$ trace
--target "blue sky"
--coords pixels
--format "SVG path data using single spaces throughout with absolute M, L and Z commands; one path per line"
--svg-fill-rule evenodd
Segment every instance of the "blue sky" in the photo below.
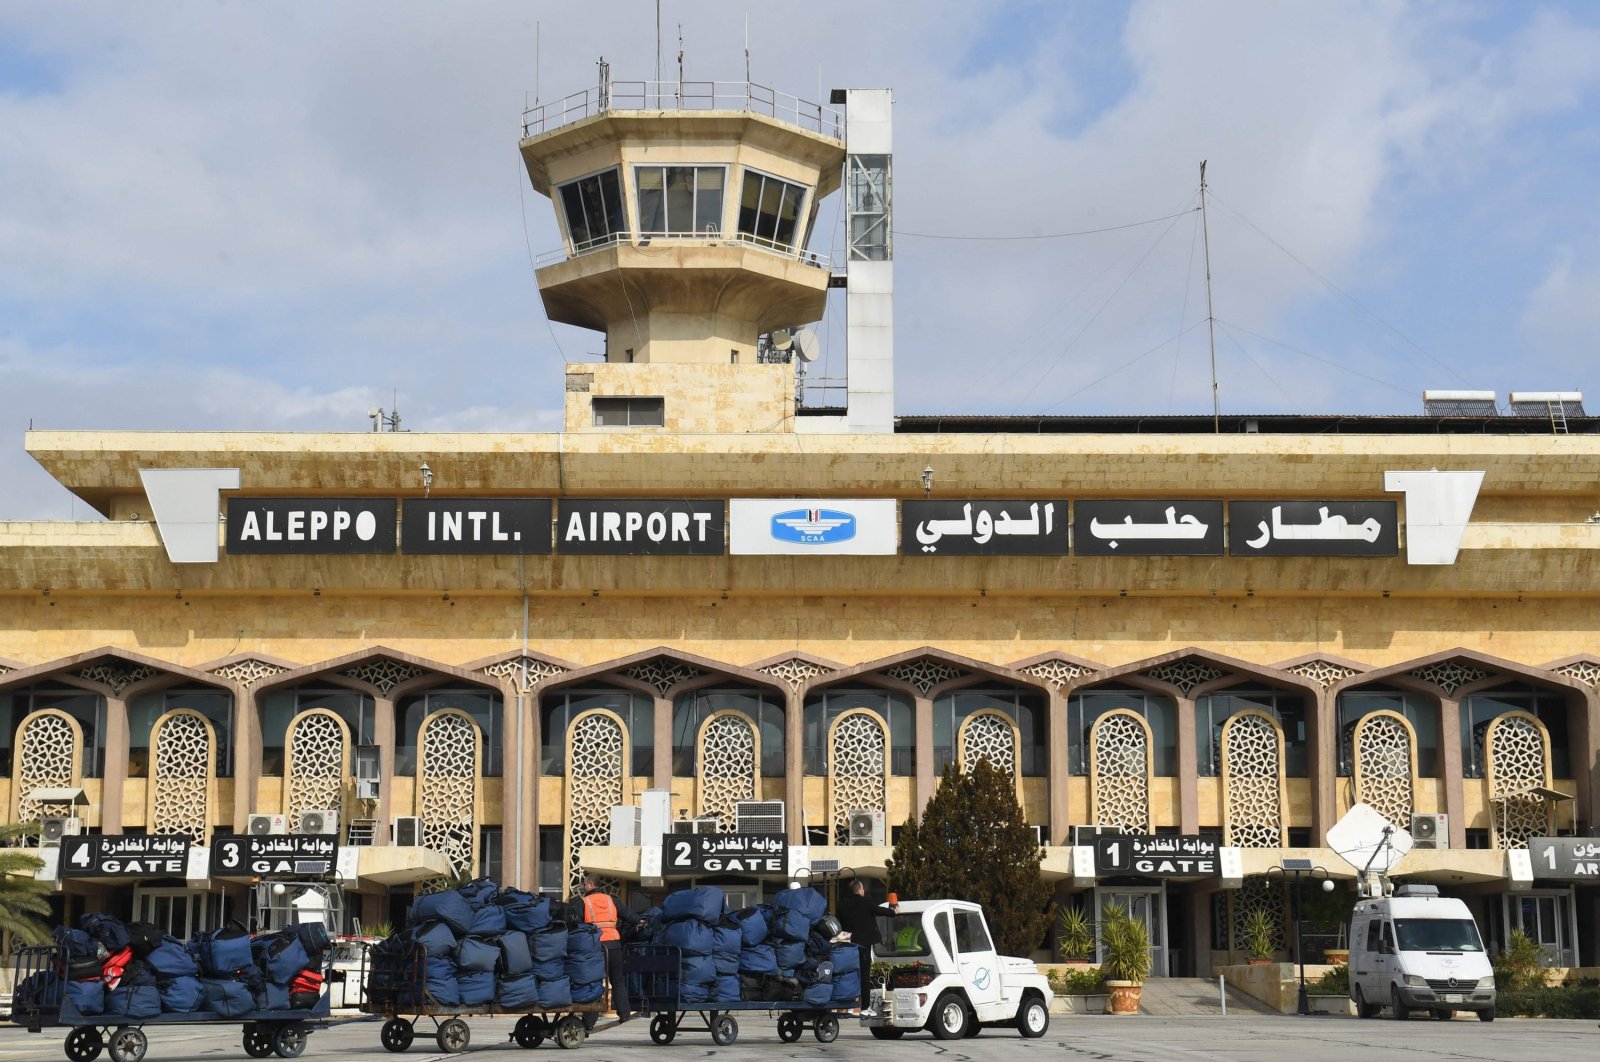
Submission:
M 870 3 L 822 0 L 804 6 L 747 4 L 754 79 L 806 99 L 843 84 L 895 89 L 898 412 L 1209 413 L 1210 385 L 1195 201 L 1198 161 L 1208 159 L 1221 406 L 1225 412 L 1418 412 L 1423 388 L 1584 389 L 1600 407 L 1591 353 L 1600 318 L 1600 9 L 1589 3 L 1147 2 Z M 23 428 L 366 430 L 368 407 L 397 404 L 414 430 L 550 430 L 559 426 L 562 364 L 600 350 L 600 336 L 545 322 L 527 257 L 559 245 L 549 203 L 529 189 L 515 149 L 524 99 L 556 97 L 592 85 L 601 54 L 619 81 L 653 76 L 652 0 L 569 3 L 89 4 L 12 2 L 0 7 L 0 467 L 0 519 L 86 515 L 20 449 Z M 668 71 L 682 24 L 689 78 L 743 79 L 744 6 L 663 0 Z M 821 323 L 824 374 L 842 369 L 842 306 Z M 1074 232 L 1180 214 L 1169 221 L 1066 239 L 950 240 Z M 838 204 L 823 204 L 813 246 L 839 253 Z

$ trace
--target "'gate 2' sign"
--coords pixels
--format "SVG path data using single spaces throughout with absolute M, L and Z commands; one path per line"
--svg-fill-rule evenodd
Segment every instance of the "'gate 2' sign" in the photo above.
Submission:
M 695 834 L 670 836 L 664 840 L 663 873 L 685 875 L 732 873 L 781 876 L 787 873 L 786 841 L 781 834 Z
M 1533 838 L 1529 840 L 1529 853 L 1534 879 L 1588 882 L 1600 882 L 1600 838 L 1560 837 L 1556 838 Z
M 213 842 L 210 855 L 210 872 L 213 877 L 289 876 L 323 876 L 333 871 L 337 856 L 337 841 L 332 835 L 287 835 L 235 836 L 218 839 Z
M 1100 875 L 1126 874 L 1162 878 L 1218 874 L 1218 842 L 1214 839 L 1191 835 L 1119 835 L 1097 837 L 1094 841 L 1096 873 Z
M 68 836 L 63 838 L 59 869 L 61 877 L 185 877 L 191 838 L 181 835 L 102 835 Z

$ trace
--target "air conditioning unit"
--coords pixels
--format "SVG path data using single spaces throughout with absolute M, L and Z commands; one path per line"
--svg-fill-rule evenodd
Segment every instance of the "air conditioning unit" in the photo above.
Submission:
M 378 779 L 358 779 L 356 783 L 356 798 L 362 800 L 378 800 L 380 796 L 380 785 Z
M 700 834 L 709 834 L 719 832 L 720 820 L 717 816 L 705 816 L 692 819 L 680 818 L 672 822 L 672 833 L 681 835 Z
M 80 835 L 83 831 L 83 821 L 76 817 L 46 817 L 41 820 L 40 837 L 40 847 L 60 847 L 63 837 Z
M 339 831 L 339 812 L 335 809 L 304 810 L 300 816 L 300 833 L 314 835 L 337 835 Z
M 1415 849 L 1445 849 L 1449 848 L 1448 831 L 1448 816 L 1444 814 L 1413 814 L 1410 819 L 1410 831 Z
M 743 834 L 748 833 L 783 834 L 785 830 L 785 803 L 780 800 L 766 800 L 762 801 L 737 801 L 734 806 L 735 832 Z
M 877 809 L 851 809 L 848 814 L 848 844 L 854 846 L 884 846 L 887 842 L 887 826 L 885 812 Z
M 251 813 L 247 819 L 247 835 L 254 836 L 281 835 L 287 832 L 287 818 L 284 814 L 264 813 Z
M 392 826 L 392 838 L 395 846 L 416 847 L 422 845 L 422 818 L 414 816 L 402 816 L 394 818 Z
M 640 807 L 629 805 L 615 805 L 610 808 L 609 825 L 609 844 L 613 846 L 632 846 L 640 844 L 640 831 L 641 811 Z
M 1101 825 L 1071 825 L 1069 829 L 1071 847 L 1092 845 L 1096 837 L 1121 835 L 1122 831 L 1118 827 Z

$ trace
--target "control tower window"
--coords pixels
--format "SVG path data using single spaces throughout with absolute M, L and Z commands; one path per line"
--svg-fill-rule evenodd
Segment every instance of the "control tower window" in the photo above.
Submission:
M 641 236 L 690 235 L 719 236 L 722 230 L 725 172 L 721 167 L 669 166 L 635 166 L 639 219 L 638 229 Z
M 748 170 L 745 172 L 739 218 L 739 233 L 767 246 L 788 251 L 794 248 L 806 191 L 806 187 Z
M 614 168 L 584 177 L 559 187 L 559 195 L 574 253 L 612 242 L 628 233 L 623 209 L 619 171 Z

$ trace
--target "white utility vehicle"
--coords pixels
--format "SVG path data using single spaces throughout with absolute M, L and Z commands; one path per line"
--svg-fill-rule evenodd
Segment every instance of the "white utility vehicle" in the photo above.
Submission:
M 874 962 L 891 964 L 892 972 L 885 983 L 870 983 L 869 1007 L 862 1020 L 876 1039 L 895 1039 L 912 1030 L 926 1029 L 942 1040 L 975 1035 L 981 1027 L 1011 1026 L 1027 1038 L 1041 1037 L 1048 1028 L 1052 992 L 1047 979 L 1032 960 L 997 955 L 980 905 L 952 899 L 899 902 L 895 915 L 887 919 L 888 931 L 883 942 L 873 949 Z
M 1384 1006 L 1390 1007 L 1395 1018 L 1405 1020 L 1413 1009 L 1431 1011 L 1434 1018 L 1450 1019 L 1457 1010 L 1474 1010 L 1481 1021 L 1492 1021 L 1495 1016 L 1496 991 L 1492 968 L 1471 913 L 1461 899 L 1441 897 L 1433 885 L 1401 885 L 1392 897 L 1359 900 L 1352 915 L 1349 968 L 1350 995 L 1361 1018 L 1375 1017 Z

